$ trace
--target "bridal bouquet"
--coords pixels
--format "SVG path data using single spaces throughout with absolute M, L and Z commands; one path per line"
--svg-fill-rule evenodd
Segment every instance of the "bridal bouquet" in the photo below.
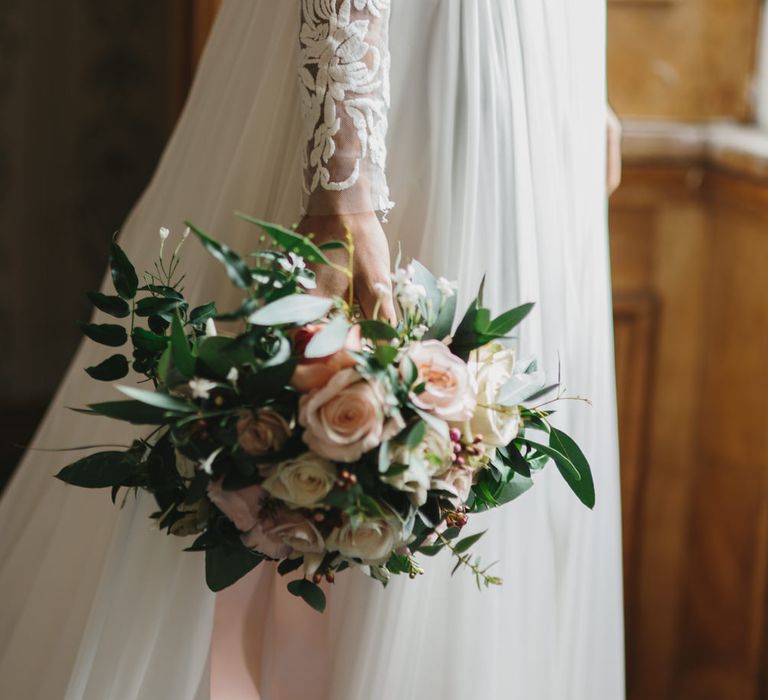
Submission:
M 272 247 L 244 258 L 190 224 L 170 258 L 163 252 L 169 232 L 162 228 L 159 260 L 141 281 L 121 247 L 112 242 L 111 271 L 116 295 L 88 294 L 96 308 L 126 323 L 82 324 L 84 334 L 100 345 L 131 348 L 85 370 L 97 381 L 120 382 L 132 371 L 144 379 L 139 385 L 115 385 L 127 398 L 88 406 L 83 412 L 152 428 L 124 450 L 95 453 L 62 469 L 57 478 L 83 488 L 111 488 L 113 503 L 121 491 L 147 490 L 157 502 L 156 525 L 173 535 L 197 535 L 188 551 L 205 551 L 207 584 L 214 592 L 227 587 L 263 561 L 277 561 L 279 574 L 292 576 L 287 589 L 321 611 L 326 598 L 319 584 L 349 567 L 359 567 L 385 585 L 393 574 L 421 575 L 418 558 L 446 550 L 476 577 L 478 586 L 502 583 L 470 551 L 483 533 L 461 536 L 473 515 L 508 503 L 533 486 L 532 474 L 552 461 L 583 504 L 594 506 L 594 488 L 588 462 L 572 439 L 550 424 L 552 399 L 535 405 L 558 386 L 546 386 L 534 362 L 519 362 L 505 340 L 531 309 L 530 303 L 492 317 L 479 294 L 456 325 L 455 286 L 413 261 L 391 275 L 399 320 L 358 317 L 352 300 L 312 295 L 316 279 L 307 265 L 332 265 L 353 282 L 353 270 L 332 263 L 325 254 L 332 248 L 353 248 L 353 239 L 322 245 L 287 229 L 243 216 L 271 237 Z M 184 298 L 179 249 L 191 232 L 221 265 L 244 296 L 238 309 L 222 312 L 212 303 L 192 308 Z

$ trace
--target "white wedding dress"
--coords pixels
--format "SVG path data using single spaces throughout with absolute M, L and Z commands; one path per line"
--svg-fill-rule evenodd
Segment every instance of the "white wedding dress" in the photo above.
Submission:
M 386 590 L 357 571 L 340 575 L 322 617 L 286 593 L 272 565 L 264 565 L 219 598 L 214 636 L 214 596 L 205 589 L 202 556 L 181 551 L 184 541 L 152 531 L 148 498 L 132 499 L 119 512 L 106 494 L 67 487 L 50 476 L 76 455 L 30 451 L 0 502 L 0 697 L 16 700 L 290 700 L 459 700 L 620 700 L 624 698 L 619 486 L 605 201 L 604 0 L 393 0 L 389 28 L 391 107 L 382 112 L 384 82 L 365 109 L 370 155 L 359 171 L 378 209 L 388 209 L 387 181 L 394 206 L 384 227 L 393 245 L 461 284 L 463 305 L 487 273 L 486 298 L 497 310 L 528 300 L 538 302 L 519 339 L 522 353 L 537 353 L 553 378 L 559 364 L 569 393 L 590 397 L 593 406 L 566 401 L 554 419 L 582 444 L 594 467 L 598 504 L 592 513 L 578 503 L 552 467 L 539 476 L 535 488 L 507 508 L 472 518 L 472 529 L 490 529 L 478 548 L 505 581 L 500 588 L 478 592 L 470 575 L 449 576 L 448 557 L 429 560 L 419 581 L 397 580 Z M 316 132 L 318 116 L 296 85 L 300 0 L 225 0 L 182 117 L 150 186 L 124 226 L 121 242 L 138 266 L 148 266 L 157 254 L 158 228 L 167 225 L 179 236 L 186 217 L 242 252 L 256 247 L 256 230 L 232 218 L 236 209 L 289 225 L 301 216 L 302 156 Z M 103 349 L 89 342 L 80 349 L 34 441 L 37 448 L 128 442 L 133 435 L 123 425 L 65 410 L 115 395 L 81 371 L 104 357 Z M 190 239 L 184 247 L 188 294 L 202 302 L 216 297 L 225 309 L 237 299 L 221 269 Z M 341 170 L 321 156 L 308 164 L 305 188 L 343 192 Z M 356 16 L 385 12 L 390 0 L 353 0 Z M 328 10 L 337 0 L 303 0 L 305 12 Z M 386 31 L 378 34 L 382 76 L 386 70 Z M 388 118 L 386 178 L 381 138 Z

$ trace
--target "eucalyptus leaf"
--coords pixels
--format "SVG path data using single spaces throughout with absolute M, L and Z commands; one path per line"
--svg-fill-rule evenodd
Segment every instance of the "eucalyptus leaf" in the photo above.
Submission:
M 182 400 L 160 392 L 144 390 L 133 387 L 122 386 L 118 385 L 116 388 L 124 394 L 135 400 L 145 404 L 180 414 L 193 413 L 197 410 L 195 406 L 188 403 Z
M 455 543 L 453 546 L 454 551 L 460 554 L 465 552 L 472 547 L 475 543 L 479 541 L 487 531 L 482 531 L 482 532 L 463 538 Z
M 343 349 L 345 347 L 350 328 L 350 322 L 342 315 L 337 315 L 317 333 L 312 337 L 304 352 L 304 358 L 311 359 L 328 357 Z
M 86 336 L 97 343 L 112 347 L 117 347 L 121 346 L 127 342 L 128 336 L 124 327 L 114 324 L 99 324 L 79 323 L 80 328 Z
M 111 242 L 110 268 L 113 284 L 118 295 L 124 299 L 129 300 L 135 297 L 138 287 L 138 277 L 134 267 L 129 260 L 120 246 L 116 243 L 116 235 Z
M 127 358 L 119 353 L 110 357 L 99 364 L 85 369 L 86 373 L 93 378 L 100 381 L 114 381 L 125 377 L 129 371 L 129 366 Z
M 189 222 L 185 222 L 195 236 L 201 241 L 208 252 L 224 266 L 227 273 L 230 278 L 235 285 L 241 288 L 248 289 L 252 283 L 252 277 L 251 272 L 246 262 L 226 245 L 211 238 L 204 233 L 198 228 Z
M 277 300 L 255 311 L 248 319 L 249 324 L 260 326 L 287 325 L 303 325 L 316 320 L 326 315 L 334 304 L 334 300 L 323 297 L 300 294 L 293 294 Z
M 148 316 L 169 314 L 185 302 L 173 298 L 153 297 L 149 297 L 139 300 L 136 304 L 135 312 L 137 316 L 142 317 L 148 317 Z
M 214 318 L 217 313 L 214 301 L 209 303 L 192 309 L 189 315 L 189 324 L 198 325 L 205 323 L 210 318 Z
M 130 306 L 125 300 L 118 296 L 110 296 L 97 292 L 88 292 L 87 296 L 95 308 L 116 318 L 124 318 L 130 316 Z
M 70 485 L 87 488 L 100 488 L 119 487 L 134 474 L 140 464 L 136 455 L 131 453 L 111 451 L 93 454 L 65 467 L 57 473 L 56 478 Z

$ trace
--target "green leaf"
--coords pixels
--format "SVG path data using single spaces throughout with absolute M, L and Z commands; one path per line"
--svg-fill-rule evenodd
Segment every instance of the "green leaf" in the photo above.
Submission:
M 119 354 L 115 354 L 98 365 L 86 368 L 86 373 L 93 378 L 100 381 L 112 381 L 120 379 L 126 376 L 129 371 L 129 366 L 127 358 Z
M 252 276 L 249 268 L 245 261 L 227 246 L 211 238 L 191 223 L 184 222 L 203 244 L 207 251 L 216 259 L 223 264 L 228 275 L 234 284 L 239 287 L 246 289 L 250 287 L 252 283 Z
M 126 330 L 122 326 L 114 324 L 95 324 L 79 323 L 80 328 L 85 335 L 92 340 L 98 343 L 112 347 L 119 347 L 126 343 L 128 338 Z
M 374 354 L 375 358 L 379 365 L 385 368 L 394 362 L 398 354 L 398 349 L 390 345 L 381 345 L 376 348 Z
M 405 443 L 408 448 L 412 449 L 418 446 L 423 440 L 425 436 L 427 428 L 427 422 L 420 420 L 414 424 L 412 428 L 408 431 Z
M 343 315 L 339 315 L 334 318 L 312 337 L 305 350 L 304 357 L 308 359 L 329 357 L 345 347 L 350 327 L 348 320 Z
M 464 553 L 473 546 L 476 542 L 480 540 L 487 531 L 482 531 L 482 532 L 466 537 L 460 540 L 453 545 L 454 551 L 457 553 Z
M 132 335 L 132 339 L 135 346 L 140 349 L 150 352 L 161 352 L 165 349 L 169 342 L 169 338 L 166 336 L 159 335 L 143 328 L 134 328 Z
M 550 445 L 566 456 L 578 473 L 579 479 L 574 479 L 571 470 L 561 468 L 560 464 L 556 462 L 563 477 L 582 503 L 591 509 L 595 506 L 596 499 L 594 482 L 590 466 L 584 454 L 574 440 L 562 431 L 553 428 L 550 434 Z
M 250 324 L 260 326 L 287 325 L 291 324 L 302 325 L 318 319 L 326 315 L 334 304 L 334 300 L 322 297 L 300 294 L 293 294 L 277 300 L 259 309 L 247 319 Z
M 492 321 L 487 330 L 488 334 L 499 336 L 505 336 L 525 319 L 534 307 L 534 303 L 527 303 L 510 310 L 502 314 Z
M 289 592 L 295 596 L 300 597 L 314 609 L 320 612 L 324 612 L 326 605 L 326 598 L 324 593 L 321 588 L 312 582 L 306 579 L 299 579 L 289 583 L 287 587 Z
M 264 560 L 263 556 L 241 545 L 222 540 L 218 545 L 207 549 L 205 556 L 206 584 L 214 592 L 218 592 L 230 586 L 247 574 Z
M 177 308 L 186 302 L 171 298 L 152 297 L 142 299 L 137 302 L 135 311 L 137 316 L 144 317 L 155 315 L 161 316 L 170 314 Z
M 338 240 L 332 240 L 318 245 L 318 248 L 323 251 L 334 250 L 341 249 L 348 250 L 348 245 L 344 241 Z
M 533 448 L 546 455 L 555 462 L 561 473 L 568 483 L 579 481 L 581 477 L 578 470 L 569 457 L 561 452 L 557 449 L 528 439 L 521 439 L 519 442 Z
M 398 330 L 386 322 L 375 320 L 363 320 L 358 324 L 361 329 L 361 335 L 374 341 L 385 340 L 392 340 L 398 337 Z
M 90 404 L 88 409 L 74 409 L 75 411 L 88 414 L 93 414 L 127 422 L 136 425 L 164 425 L 176 421 L 176 415 L 168 415 L 168 412 L 157 407 L 151 406 L 139 401 L 113 401 Z
M 136 294 L 138 286 L 138 277 L 133 266 L 121 248 L 116 241 L 116 237 L 114 237 L 111 244 L 110 268 L 114 287 L 118 295 L 124 299 L 129 300 L 134 298 Z
M 318 246 L 312 242 L 310 238 L 275 224 L 268 223 L 239 212 L 235 215 L 245 221 L 260 227 L 281 247 L 302 257 L 307 262 L 311 263 L 330 264 L 329 260 Z
M 298 569 L 303 565 L 304 561 L 303 557 L 297 557 L 295 558 L 288 558 L 281 561 L 277 568 L 278 573 L 282 576 L 284 576 Z
M 97 292 L 88 292 L 87 295 L 93 306 L 101 311 L 117 318 L 124 318 L 130 316 L 130 306 L 125 300 L 118 296 L 110 296 Z
M 197 410 L 195 406 L 188 403 L 182 400 L 160 392 L 143 390 L 134 387 L 118 386 L 116 388 L 123 393 L 133 399 L 142 403 L 169 411 L 182 414 L 189 413 L 193 413 Z
M 133 475 L 139 465 L 138 457 L 131 453 L 112 451 L 107 451 L 88 456 L 64 468 L 55 477 L 70 485 L 87 488 L 106 488 L 120 486 Z
M 237 343 L 236 339 L 224 336 L 204 337 L 198 348 L 198 363 L 201 363 L 218 377 L 225 379 L 232 367 L 237 367 L 254 362 L 253 351 L 245 344 Z
M 198 325 L 205 323 L 210 318 L 215 317 L 217 313 L 214 301 L 209 303 L 195 308 L 189 313 L 189 324 Z
M 174 365 L 184 377 L 191 378 L 194 376 L 195 366 L 195 358 L 192 353 L 181 321 L 177 314 L 173 316 L 171 330 L 171 343 Z

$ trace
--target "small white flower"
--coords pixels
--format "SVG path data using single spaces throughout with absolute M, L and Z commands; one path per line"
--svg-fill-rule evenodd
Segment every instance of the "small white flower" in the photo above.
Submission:
M 163 227 L 159 229 L 159 234 L 161 241 L 165 241 L 169 236 L 170 235 L 170 231 L 167 227 Z
M 205 332 L 206 337 L 216 337 L 218 334 L 215 324 L 212 318 L 208 318 L 206 321 Z
M 424 337 L 424 336 L 429 329 L 426 325 L 421 324 L 413 328 L 412 334 L 415 339 L 419 340 Z
M 407 268 L 399 268 L 395 270 L 396 271 L 389 276 L 397 288 L 412 282 L 415 270 L 412 264 L 408 264 Z
M 193 398 L 200 399 L 208 399 L 210 396 L 210 391 L 216 387 L 216 383 L 206 379 L 197 378 L 189 381 L 188 385 L 192 392 Z
M 386 297 L 391 295 L 391 290 L 390 286 L 384 283 L 379 282 L 374 284 L 374 291 L 378 297 Z
M 439 277 L 437 281 L 437 287 L 441 294 L 443 298 L 449 298 L 455 295 L 457 287 L 457 283 L 450 281 L 444 277 Z
M 208 475 L 212 475 L 213 473 L 212 467 L 215 460 L 222 451 L 223 447 L 212 452 L 200 465 L 200 469 Z
M 239 378 L 239 373 L 238 368 L 232 367 L 227 375 L 226 379 L 233 384 L 237 382 Z
M 426 297 L 427 293 L 423 285 L 411 282 L 407 282 L 396 293 L 397 298 L 404 310 L 409 311 L 415 309 L 420 301 Z
M 182 237 L 182 239 L 185 239 L 190 235 L 191 231 L 190 227 L 188 226 L 187 226 L 184 231 Z

